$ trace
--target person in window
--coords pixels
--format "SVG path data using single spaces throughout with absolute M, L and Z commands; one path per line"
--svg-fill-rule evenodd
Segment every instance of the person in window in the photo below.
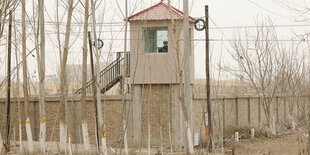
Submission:
M 164 52 L 168 52 L 168 41 L 163 41 L 164 46 L 163 47 L 159 49 L 159 53 Z

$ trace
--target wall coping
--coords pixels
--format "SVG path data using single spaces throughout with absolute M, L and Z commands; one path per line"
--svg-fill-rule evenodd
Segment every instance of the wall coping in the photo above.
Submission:
M 101 95 L 101 100 L 118 101 L 123 99 L 123 96 L 121 95 Z M 60 101 L 60 97 L 59 95 L 55 95 L 53 96 L 47 96 L 45 97 L 45 101 L 50 102 L 58 102 Z M 81 95 L 70 95 L 67 97 L 67 101 L 70 102 L 77 102 L 81 100 Z M 29 97 L 29 102 L 39 102 L 39 97 L 37 96 L 33 96 Z M 93 99 L 93 97 L 91 96 L 86 96 L 86 101 L 92 101 Z M 130 100 L 132 97 L 131 93 L 126 95 L 126 100 Z M 16 97 L 12 97 L 11 100 L 11 102 L 17 102 L 18 100 L 18 98 Z M 7 98 L 0 98 L 0 102 L 7 102 Z M 20 97 L 20 98 L 21 103 L 24 99 L 24 97 Z
M 247 98 L 254 99 L 259 99 L 257 98 L 262 97 L 262 95 L 252 94 L 219 94 L 217 95 L 211 95 L 211 100 L 229 99 L 237 99 L 235 98 L 242 99 L 249 99 Z M 207 95 L 205 94 L 193 94 L 193 100 L 205 100 L 207 99 Z M 281 95 L 277 94 L 272 97 L 277 98 L 281 98 L 288 97 L 290 96 Z M 302 94 L 304 95 L 300 95 L 300 97 L 308 97 L 310 94 Z
M 261 96 L 254 94 L 219 94 L 217 95 L 211 95 L 211 100 L 233 99 L 237 99 L 235 98 L 242 99 L 249 99 L 247 98 L 253 99 L 257 99 Z M 101 95 L 101 99 L 102 101 L 106 100 L 111 101 L 120 101 L 124 98 L 123 97 L 122 95 Z M 50 102 L 59 102 L 60 100 L 60 96 L 58 95 L 54 95 L 52 96 L 47 96 L 45 97 L 45 101 Z M 67 98 L 68 102 L 79 102 L 81 99 L 81 95 L 69 95 Z M 207 99 L 207 95 L 205 94 L 193 94 L 193 100 L 205 100 Z M 29 97 L 29 102 L 39 102 L 39 97 L 37 96 L 33 96 Z M 132 94 L 126 94 L 126 101 L 130 101 L 132 98 Z M 92 101 L 94 97 L 90 96 L 86 96 L 86 101 Z M 11 100 L 11 102 L 18 102 L 17 97 L 12 97 Z M 0 102 L 5 102 L 8 100 L 5 98 L 0 98 Z M 280 95 L 276 95 L 273 97 L 277 97 L 282 98 L 287 96 Z M 309 96 L 308 94 L 304 94 L 306 95 L 301 95 L 304 97 Z M 20 101 L 22 101 L 25 99 L 22 97 L 21 96 Z

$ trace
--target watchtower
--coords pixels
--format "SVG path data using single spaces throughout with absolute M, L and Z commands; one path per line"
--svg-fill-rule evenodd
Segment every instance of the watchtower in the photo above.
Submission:
M 128 136 L 131 145 L 138 145 L 143 143 L 147 143 L 148 122 L 150 122 L 152 139 L 151 140 L 151 145 L 156 145 L 161 140 L 160 137 L 162 136 L 166 137 L 163 143 L 169 145 L 167 136 L 171 134 L 173 144 L 175 148 L 181 148 L 184 144 L 184 128 L 185 128 L 183 115 L 180 104 L 180 92 L 181 88 L 179 84 L 183 82 L 183 38 L 183 12 L 161 1 L 153 6 L 150 7 L 129 17 L 130 27 L 130 79 L 133 89 L 132 105 L 128 109 Z M 194 54 L 193 31 L 195 19 L 189 16 L 190 32 L 190 60 L 191 82 L 193 84 L 194 76 Z M 189 118 L 192 126 L 194 125 L 190 114 Z M 173 130 L 170 132 L 170 125 Z M 186 109 L 191 110 L 191 106 Z
M 179 73 L 183 67 L 183 33 L 182 29 L 183 23 L 183 12 L 163 2 L 159 3 L 129 17 L 130 27 L 130 68 L 131 72 L 130 76 L 133 84 L 174 84 L 179 83 Z M 191 55 L 190 61 L 191 77 L 192 82 L 194 79 L 194 62 L 193 26 L 195 19 L 190 16 L 190 25 Z

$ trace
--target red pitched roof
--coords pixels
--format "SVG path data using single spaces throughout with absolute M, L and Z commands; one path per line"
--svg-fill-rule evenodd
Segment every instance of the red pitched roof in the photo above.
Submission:
M 171 18 L 176 19 L 183 19 L 183 12 L 179 10 L 172 6 L 171 7 L 172 12 L 170 15 L 169 7 L 168 5 L 161 1 L 161 2 L 150 7 L 129 17 L 129 21 L 133 21 L 150 20 L 170 20 Z M 192 22 L 196 21 L 195 20 L 194 18 L 189 16 L 189 20 Z M 171 16 L 172 14 L 172 18 Z

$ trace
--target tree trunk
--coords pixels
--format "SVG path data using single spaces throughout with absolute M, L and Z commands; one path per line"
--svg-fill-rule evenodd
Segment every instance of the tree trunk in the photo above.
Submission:
M 39 8 L 39 19 L 40 39 L 40 55 L 37 55 L 39 61 L 38 63 L 40 64 L 38 69 L 39 77 L 40 89 L 39 94 L 39 98 L 40 118 L 40 132 L 39 136 L 40 144 L 40 150 L 43 154 L 45 152 L 45 148 L 46 130 L 46 125 L 45 106 L 45 96 L 44 92 L 45 72 L 45 38 L 44 13 L 44 0 L 38 0 Z
M 10 150 L 10 115 L 10 107 L 11 83 L 11 61 L 12 37 L 12 11 L 10 11 L 9 16 L 9 23 L 8 46 L 8 57 L 7 74 L 7 80 L 8 78 L 7 87 L 7 100 L 6 109 L 7 107 L 6 116 L 6 135 L 5 148 L 8 153 Z
M 68 54 L 69 46 L 70 33 L 71 27 L 71 23 L 73 8 L 73 0 L 68 0 L 68 13 L 66 27 L 65 37 L 65 41 L 62 58 L 60 78 L 61 78 L 60 85 L 60 91 L 61 95 L 60 100 L 60 117 L 59 121 L 60 127 L 60 151 L 61 153 L 65 153 L 66 151 L 66 147 L 67 123 L 68 123 L 66 115 L 67 109 L 67 91 L 68 91 L 66 87 L 67 86 L 66 75 L 66 66 Z
M 308 124 L 307 128 L 308 126 L 308 136 L 307 149 L 308 155 L 310 155 L 310 110 L 308 105 L 308 121 L 307 126 Z
M 17 64 L 16 68 L 16 74 L 17 86 L 16 90 L 17 88 L 16 96 L 17 96 L 18 112 L 18 117 L 19 133 L 19 145 L 20 143 L 19 150 L 20 152 L 18 153 L 22 154 L 23 149 L 22 138 L 22 129 L 21 118 L 21 114 L 20 97 L 19 90 L 20 90 L 19 86 L 20 82 L 19 71 L 19 64 Z M 15 43 L 17 43 L 17 36 L 16 31 L 17 31 L 15 20 L 15 13 L 14 15 L 14 23 L 15 39 Z M 16 63 L 20 62 L 19 61 L 17 44 L 14 46 L 16 47 L 15 50 L 16 60 L 15 58 Z
M 97 92 L 96 90 L 97 102 L 97 110 L 96 108 L 97 114 L 97 118 L 99 123 L 99 127 L 97 132 L 98 132 L 100 136 L 101 133 L 104 134 L 106 133 L 102 130 L 105 128 L 104 126 L 102 114 L 101 107 L 101 98 L 100 77 L 100 62 L 99 60 L 100 56 L 100 52 L 98 48 L 97 38 L 96 31 L 95 7 L 95 3 L 94 0 L 91 0 L 92 21 L 92 28 L 95 44 L 96 65 L 95 67 L 96 69 L 96 82 L 97 88 L 96 86 Z M 103 146 L 103 148 L 108 148 L 105 146 Z M 100 151 L 99 147 L 98 149 L 98 153 Z M 107 135 L 103 135 L 101 136 L 105 136 Z
M 123 106 L 126 107 L 126 98 L 125 81 L 127 70 L 127 39 L 128 21 L 128 2 L 129 1 L 125 0 L 125 26 L 124 43 L 124 62 L 123 67 L 122 84 L 122 92 L 123 98 L 122 103 L 123 101 Z M 124 143 L 124 147 L 125 155 L 129 154 L 128 153 L 127 135 L 127 128 L 124 128 L 124 139 L 123 137 Z M 126 123 L 127 117 L 127 112 L 125 112 L 125 116 L 122 118 L 124 118 L 123 122 Z
M 83 40 L 83 77 L 82 81 L 81 100 L 81 105 L 82 131 L 83 138 L 84 148 L 85 153 L 88 153 L 90 148 L 89 140 L 88 136 L 87 117 L 87 113 L 86 92 L 87 74 L 87 49 L 88 51 L 87 44 L 88 27 L 89 9 L 89 0 L 85 0 L 85 4 L 84 21 Z
M 33 146 L 31 129 L 29 120 L 28 107 L 29 102 L 28 87 L 27 68 L 28 70 L 27 66 L 26 44 L 26 24 L 25 20 L 26 10 L 26 0 L 22 0 L 22 53 L 23 75 L 23 84 L 24 102 L 24 106 L 26 121 L 26 131 L 28 143 L 28 150 L 31 155 L 33 152 Z
M 183 29 L 184 37 L 184 51 L 183 55 L 184 59 L 184 103 L 186 107 L 186 113 L 187 117 L 186 122 L 186 133 L 187 151 L 189 154 L 193 154 L 194 152 L 193 148 L 192 133 L 191 129 L 192 121 L 191 110 L 192 112 L 192 103 L 191 98 L 192 94 L 190 82 L 190 61 L 189 63 L 190 57 L 190 52 L 191 50 L 189 45 L 190 45 L 189 37 L 190 39 L 189 32 L 189 24 L 188 5 L 188 0 L 183 0 L 184 14 Z

